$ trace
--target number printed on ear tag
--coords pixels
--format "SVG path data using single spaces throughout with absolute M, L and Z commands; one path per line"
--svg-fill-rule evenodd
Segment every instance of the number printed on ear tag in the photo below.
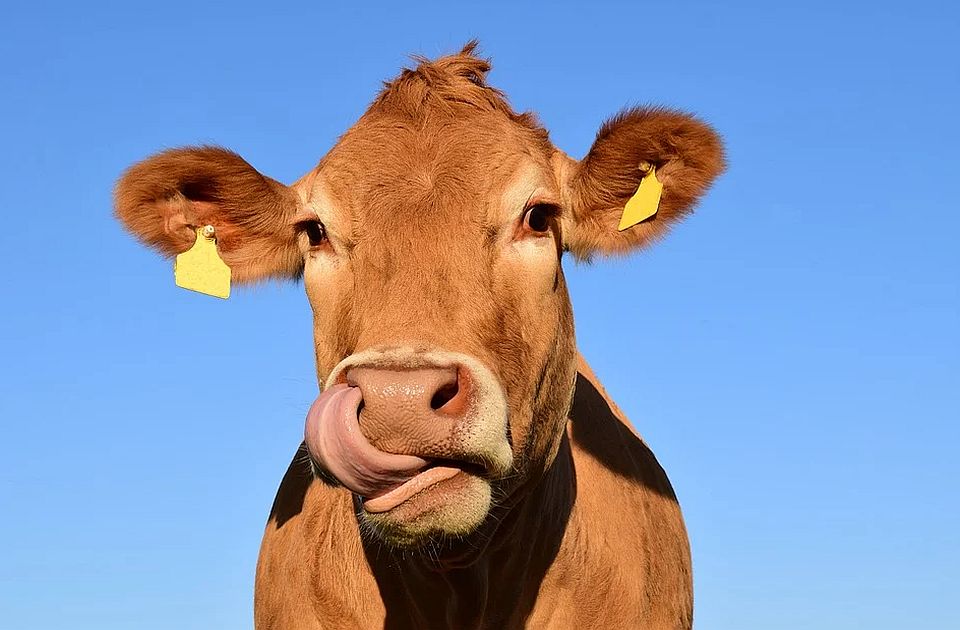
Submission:
M 189 250 L 178 255 L 175 260 L 174 267 L 175 283 L 179 287 L 217 297 L 227 299 L 230 293 L 231 269 L 221 258 L 217 249 L 214 229 L 211 225 L 196 229 L 196 241 Z
M 622 231 L 654 216 L 658 209 L 663 187 L 661 183 L 656 176 L 656 169 L 651 165 L 646 174 L 642 179 L 635 194 L 629 199 L 625 206 L 617 230 Z

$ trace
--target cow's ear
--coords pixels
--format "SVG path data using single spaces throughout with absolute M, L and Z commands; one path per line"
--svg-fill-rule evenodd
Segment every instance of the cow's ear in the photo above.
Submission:
M 623 111 L 602 126 L 589 153 L 578 164 L 568 158 L 567 168 L 561 168 L 561 180 L 573 215 L 565 222 L 564 239 L 566 248 L 579 258 L 589 258 L 595 254 L 621 254 L 643 247 L 666 233 L 670 225 L 691 212 L 695 203 L 724 168 L 723 148 L 719 136 L 706 124 L 687 114 L 659 108 L 635 108 Z M 663 188 L 657 211 L 652 217 L 622 231 L 618 227 L 626 203 L 636 192 L 649 165 L 655 167 L 655 173 Z
M 301 274 L 303 265 L 293 224 L 299 208 L 299 199 L 293 190 L 261 174 L 235 153 L 216 147 L 193 147 L 165 151 L 134 165 L 120 178 L 115 190 L 115 214 L 124 226 L 145 244 L 170 257 L 189 249 L 195 243 L 197 226 L 214 225 L 219 253 L 231 270 L 233 282 L 244 283 L 272 277 L 295 278 Z

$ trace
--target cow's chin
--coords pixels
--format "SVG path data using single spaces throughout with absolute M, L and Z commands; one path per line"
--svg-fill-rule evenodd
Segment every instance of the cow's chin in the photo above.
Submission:
M 491 508 L 491 486 L 488 481 L 466 470 L 461 470 L 435 483 L 428 485 L 390 509 L 383 511 L 369 511 L 365 501 L 361 501 L 358 515 L 364 535 L 393 546 L 410 548 L 439 543 L 468 536 L 477 529 L 486 518 Z

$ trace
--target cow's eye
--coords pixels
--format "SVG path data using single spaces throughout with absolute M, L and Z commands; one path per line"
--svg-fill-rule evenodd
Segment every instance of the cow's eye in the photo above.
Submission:
M 525 213 L 524 218 L 524 226 L 531 231 L 537 233 L 546 233 L 550 228 L 550 221 L 556 212 L 555 208 L 546 204 L 538 204 L 528 208 Z
M 297 231 L 306 235 L 310 248 L 320 247 L 327 239 L 326 230 L 321 222 L 314 220 L 310 220 L 297 223 Z

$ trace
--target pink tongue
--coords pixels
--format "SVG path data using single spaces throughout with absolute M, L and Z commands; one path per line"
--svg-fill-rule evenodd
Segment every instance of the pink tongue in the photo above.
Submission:
M 306 445 L 312 457 L 348 489 L 363 497 L 370 498 L 384 493 L 410 479 L 427 466 L 428 462 L 419 457 L 381 452 L 370 444 L 360 431 L 358 415 L 358 408 L 362 398 L 361 389 L 341 384 L 332 387 L 322 393 L 312 405 L 307 415 L 305 430 Z

